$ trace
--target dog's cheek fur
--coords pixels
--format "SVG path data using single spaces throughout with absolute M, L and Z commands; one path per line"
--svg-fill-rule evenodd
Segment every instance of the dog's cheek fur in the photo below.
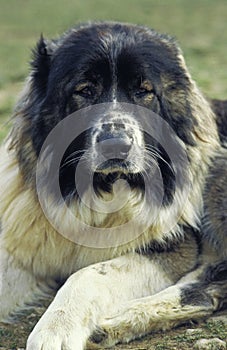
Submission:
M 41 112 L 47 93 L 48 81 L 52 57 L 58 46 L 58 41 L 48 41 L 41 37 L 33 51 L 31 66 L 31 72 L 25 83 L 25 85 L 14 110 L 14 124 L 9 136 L 10 142 L 9 149 L 15 151 L 17 157 L 20 170 L 26 183 L 35 183 L 35 165 L 37 161 L 37 156 L 45 138 L 52 127 L 53 121 L 53 114 L 47 115 L 46 110 L 43 115 Z
M 176 79 L 172 84 L 164 85 L 160 100 L 160 104 L 161 114 L 163 117 L 170 125 L 176 133 L 179 138 L 187 145 L 192 146 L 196 146 L 196 142 L 193 133 L 198 123 L 193 115 L 188 97 L 190 89 L 190 83 L 183 77 L 178 80 L 186 80 L 183 82 L 180 81 L 176 83 Z
M 152 110 L 162 116 L 173 129 L 178 137 L 188 146 L 196 146 L 196 141 L 193 134 L 198 124 L 198 123 L 191 107 L 191 102 L 189 98 L 191 92 L 193 88 L 193 84 L 189 73 L 181 53 L 180 49 L 175 42 L 171 40 L 167 42 L 162 38 L 162 44 L 159 43 L 157 47 L 150 43 L 145 45 L 150 49 L 145 52 L 144 56 L 148 64 L 148 68 L 146 68 L 146 72 L 152 82 L 154 82 L 156 86 L 156 97 L 153 101 Z M 159 109 L 154 101 L 158 100 Z M 158 57 L 153 56 L 155 51 L 157 56 Z

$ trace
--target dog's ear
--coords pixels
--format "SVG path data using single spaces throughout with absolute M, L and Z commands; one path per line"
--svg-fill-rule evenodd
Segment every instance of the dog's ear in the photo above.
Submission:
M 40 94 L 44 93 L 46 91 L 50 69 L 51 65 L 52 57 L 57 47 L 57 42 L 55 41 L 51 41 L 44 39 L 43 35 L 42 34 L 34 50 L 33 51 L 33 55 L 31 63 L 32 71 L 33 84 L 33 88 Z
M 175 131 L 179 138 L 183 140 L 186 145 L 195 146 L 195 142 L 193 134 L 194 127 L 197 123 L 193 114 L 188 96 L 187 89 L 187 81 L 184 86 L 184 82 L 183 84 L 182 81 L 175 79 L 173 85 L 163 89 L 161 101 L 160 100 L 161 113 L 164 118 L 171 126 Z

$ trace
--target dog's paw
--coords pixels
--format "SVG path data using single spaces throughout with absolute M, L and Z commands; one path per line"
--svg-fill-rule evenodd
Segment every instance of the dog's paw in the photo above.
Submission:
M 32 333 L 29 337 L 27 343 L 26 350 L 60 350 L 63 348 L 64 344 L 61 338 L 62 337 L 55 334 L 51 334 L 51 332 L 43 331 L 44 332 L 41 331 L 34 334 Z
M 30 336 L 29 337 L 27 343 L 26 350 L 60 350 L 64 349 L 71 350 L 83 350 L 84 348 L 83 343 L 80 338 L 80 336 L 71 336 L 68 334 L 62 334 L 60 331 L 59 333 L 53 332 L 49 330 L 44 330 L 33 334 L 32 332 Z
M 85 346 L 88 335 L 86 329 L 79 326 L 73 322 L 71 318 L 66 318 L 65 314 L 58 313 L 58 317 L 54 314 L 50 314 L 46 312 L 37 324 L 28 338 L 27 343 L 26 350 L 61 350 L 65 349 L 70 350 L 83 350 Z
M 139 332 L 135 332 L 135 325 L 132 324 L 130 319 L 124 315 L 119 315 L 112 318 L 105 319 L 97 329 L 95 330 L 90 338 L 90 341 L 101 346 L 108 348 L 110 348 L 119 343 L 127 343 L 131 341 L 144 335 Z

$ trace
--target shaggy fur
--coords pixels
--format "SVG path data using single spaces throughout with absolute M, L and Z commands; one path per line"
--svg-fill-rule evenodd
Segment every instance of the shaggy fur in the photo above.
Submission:
M 220 138 L 222 142 L 226 142 L 227 138 L 227 101 L 225 100 L 220 100 L 214 99 L 211 101 L 211 105 L 217 117 L 217 122 Z
M 226 178 L 227 149 L 222 148 L 217 129 L 216 118 L 208 102 L 201 93 L 189 74 L 179 47 L 171 38 L 144 27 L 117 23 L 98 23 L 82 25 L 69 31 L 60 38 L 53 40 L 40 39 L 34 52 L 31 72 L 15 110 L 13 127 L 1 150 L 0 169 L 1 200 L 0 205 L 1 230 L 0 243 L 0 316 L 2 320 L 12 320 L 13 314 L 50 295 L 63 284 L 52 303 L 36 326 L 28 339 L 27 350 L 85 349 L 88 340 L 107 346 L 129 341 L 153 331 L 170 328 L 191 320 L 198 320 L 208 316 L 223 306 L 227 300 Z M 62 201 L 56 200 L 56 195 L 46 174 L 58 156 L 58 147 L 45 148 L 45 140 L 49 133 L 70 114 L 102 103 L 111 103 L 110 108 L 102 114 L 95 114 L 86 124 L 86 132 L 81 133 L 63 153 L 58 176 Z M 181 162 L 171 160 L 165 147 L 166 131 L 162 123 L 161 141 L 149 135 L 157 125 L 151 124 L 142 113 L 131 113 L 126 104 L 137 106 L 157 114 L 173 130 L 172 142 L 186 155 L 187 161 L 184 168 Z M 121 210 L 106 212 L 105 204 L 114 199 L 114 187 L 119 179 L 128 183 L 120 187 L 118 201 L 129 198 Z M 160 188 L 149 187 L 145 201 L 145 182 L 155 185 L 154 171 L 160 172 L 163 183 L 163 197 L 158 207 L 150 205 Z M 102 202 L 101 210 L 95 211 L 84 203 L 96 204 L 85 179 L 92 173 L 94 191 Z M 38 169 L 44 201 L 41 207 L 36 188 L 37 163 L 44 152 L 47 162 L 43 159 Z M 75 171 L 82 162 L 82 189 L 80 194 L 75 182 Z M 113 245 L 103 244 L 103 240 L 110 243 L 112 227 L 117 227 L 118 236 Z M 139 213 L 143 215 L 125 233 L 124 226 Z M 93 228 L 105 229 L 106 234 L 92 240 Z M 121 241 L 143 225 L 147 226 L 140 235 Z M 64 230 L 64 235 L 59 233 L 51 221 L 56 219 Z M 83 230 L 75 222 L 71 212 L 88 227 Z M 69 130 L 63 130 L 58 142 L 62 143 Z M 76 244 L 77 239 L 86 242 L 91 244 Z M 156 219 L 150 223 L 150 217 L 155 213 Z M 176 182 L 179 173 L 184 181 Z M 80 127 L 75 118 L 75 130 Z M 178 220 L 171 226 L 173 216 Z M 100 163 L 101 156 L 107 159 Z

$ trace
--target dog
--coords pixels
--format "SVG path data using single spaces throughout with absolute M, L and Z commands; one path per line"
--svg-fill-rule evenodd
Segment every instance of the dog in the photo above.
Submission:
M 211 101 L 211 106 L 214 112 L 215 112 L 218 129 L 219 135 L 221 142 L 225 145 L 227 138 L 227 101 L 225 100 L 220 100 L 214 99 L 212 100 Z
M 94 345 L 110 347 L 118 343 L 124 343 L 158 330 L 167 330 L 187 322 L 204 319 L 225 306 L 227 299 L 227 235 L 226 196 L 227 151 L 219 137 L 215 115 L 208 100 L 204 97 L 191 77 L 178 44 L 171 37 L 142 26 L 111 22 L 83 24 L 70 30 L 57 39 L 48 40 L 41 37 L 33 53 L 32 69 L 15 109 L 12 128 L 1 150 L 0 173 L 0 210 L 1 224 L 0 247 L 1 302 L 0 315 L 2 321 L 13 321 L 23 310 L 43 301 L 58 290 L 54 299 L 29 336 L 26 350 L 74 349 L 81 350 Z

